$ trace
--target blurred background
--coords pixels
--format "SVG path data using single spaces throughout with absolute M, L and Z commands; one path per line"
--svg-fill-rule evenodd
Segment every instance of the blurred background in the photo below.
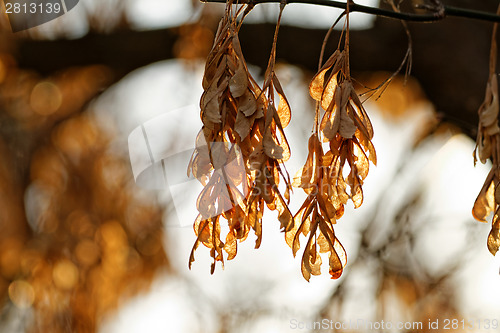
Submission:
M 208 249 L 199 247 L 191 272 L 186 266 L 195 237 L 191 224 L 196 216 L 195 201 L 201 187 L 183 175 L 201 123 L 198 109 L 205 58 L 209 51 L 224 5 L 185 0 L 82 0 L 69 13 L 38 27 L 13 34 L 2 3 L 0 27 L 0 332 L 98 332 L 103 333 L 168 332 L 309 332 L 313 331 L 388 332 L 434 332 L 448 328 L 458 332 L 497 332 L 500 318 L 500 260 L 490 255 L 485 242 L 491 226 L 474 221 L 470 212 L 490 165 L 473 166 L 472 154 L 477 123 L 477 109 L 483 100 L 487 77 L 492 23 L 452 18 L 434 24 L 408 24 L 413 38 L 413 69 L 411 78 L 397 77 L 380 98 L 364 103 L 375 127 L 374 143 L 379 157 L 378 167 L 372 167 L 365 185 L 365 201 L 360 209 L 349 208 L 334 230 L 348 252 L 348 266 L 340 280 L 330 280 L 326 269 L 307 283 L 300 274 L 300 255 L 294 259 L 273 212 L 265 211 L 262 247 L 255 251 L 252 238 L 241 244 L 238 256 L 211 275 Z M 292 120 L 286 131 L 293 153 L 287 167 L 292 176 L 304 164 L 315 108 L 306 90 L 316 69 L 322 38 L 340 11 L 330 8 L 293 4 L 286 7 L 278 41 L 278 74 L 292 106 Z M 398 21 L 357 14 L 352 16 L 351 55 L 353 75 L 363 86 L 375 87 L 397 69 L 409 44 L 404 29 Z M 240 32 L 242 48 L 251 70 L 260 81 L 270 51 L 278 5 L 259 5 L 253 10 Z M 134 156 L 143 152 L 129 149 L 136 129 L 156 134 L 152 143 L 166 164 L 166 174 L 153 189 L 136 180 Z M 451 0 L 446 4 L 496 12 L 497 0 L 476 2 Z M 292 197 L 291 210 L 296 211 L 304 197 L 297 189 Z M 336 30 L 326 50 L 335 49 L 340 32 Z M 411 10 L 417 1 L 402 1 L 402 9 Z M 356 2 L 373 6 L 388 6 L 375 0 Z

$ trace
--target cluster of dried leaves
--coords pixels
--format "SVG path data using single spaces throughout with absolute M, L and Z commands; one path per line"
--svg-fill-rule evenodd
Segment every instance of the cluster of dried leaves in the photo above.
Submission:
M 369 171 L 369 161 L 376 165 L 376 153 L 371 140 L 373 136 L 373 128 L 361 101 L 354 88 L 349 69 L 349 48 L 348 15 L 344 50 L 337 49 L 319 70 L 310 83 L 309 90 L 311 97 L 317 101 L 316 114 L 317 121 L 313 133 L 309 139 L 309 154 L 305 164 L 294 179 L 293 185 L 302 188 L 308 195 L 295 217 L 295 228 L 286 234 L 287 242 L 295 255 L 300 246 L 299 237 L 301 233 L 308 238 L 302 260 L 302 273 L 305 279 L 309 280 L 311 274 L 319 276 L 321 263 L 320 253 L 328 253 L 331 278 L 340 277 L 346 264 L 346 252 L 335 235 L 333 224 L 344 214 L 344 205 L 351 199 L 355 208 L 360 207 L 363 201 L 362 184 Z M 348 167 L 350 172 L 345 176 L 344 167 Z M 323 117 L 319 122 L 321 112 Z M 324 144 L 327 148 L 325 153 Z
M 196 148 L 188 169 L 205 186 L 196 203 L 199 213 L 193 227 L 197 236 L 189 261 L 190 268 L 194 258 L 194 253 L 201 242 L 209 248 L 213 259 L 212 274 L 217 261 L 223 262 L 223 251 L 227 252 L 227 260 L 233 259 L 237 252 L 237 240 L 244 241 L 252 229 L 257 237 L 256 248 L 260 246 L 262 234 L 262 217 L 265 204 L 270 210 L 277 210 L 286 241 L 295 256 L 300 247 L 300 234 L 307 238 L 301 266 L 303 276 L 308 281 L 312 275 L 320 275 L 321 253 L 328 253 L 331 278 L 340 278 L 347 262 L 346 252 L 336 236 L 333 225 L 344 215 L 344 207 L 350 199 L 357 209 L 363 202 L 363 182 L 368 173 L 370 161 L 376 166 L 377 158 L 372 142 L 373 134 L 372 124 L 354 87 L 349 68 L 349 2 L 347 3 L 344 45 L 340 41 L 336 51 L 321 66 L 327 36 L 320 56 L 320 67 L 309 86 L 310 95 L 316 102 L 316 115 L 313 133 L 309 139 L 307 161 L 291 183 L 283 163 L 290 157 L 290 149 L 283 129 L 290 122 L 291 114 L 289 104 L 274 70 L 275 64 L 277 35 L 284 3 L 281 7 L 268 66 L 261 89 L 249 72 L 243 56 L 237 33 L 244 18 L 253 7 L 252 5 L 233 6 L 233 0 L 226 2 L 226 12 L 220 23 L 213 47 L 208 57 L 203 80 L 204 91 L 200 103 L 203 126 L 196 141 Z M 490 59 L 490 73 L 485 100 L 479 110 L 479 127 L 474 159 L 484 163 L 491 158 L 493 165 L 472 209 L 475 219 L 485 222 L 488 215 L 495 212 L 487 244 L 491 253 L 495 255 L 500 247 L 500 128 L 498 124 L 499 103 L 496 67 L 497 48 L 495 24 Z M 308 196 L 296 214 L 292 216 L 288 205 L 292 186 L 302 188 Z M 375 90 L 383 90 L 407 61 L 407 75 L 411 66 L 411 38 L 409 38 L 409 49 L 398 71 Z M 224 242 L 221 238 L 220 217 L 227 220 L 229 229 Z M 395 11 L 400 10 L 391 2 Z M 279 95 L 279 104 L 274 102 Z M 278 188 L 282 180 L 282 191 Z
M 257 237 L 256 248 L 260 247 L 262 232 L 262 216 L 265 203 L 270 210 L 277 210 L 283 230 L 291 230 L 293 226 L 293 217 L 288 207 L 290 186 L 289 177 L 283 164 L 290 156 L 290 149 L 283 130 L 288 124 L 291 117 L 289 105 L 282 88 L 274 72 L 274 56 L 272 56 L 262 90 L 249 72 L 239 43 L 238 32 L 244 17 L 251 10 L 251 6 L 233 7 L 232 1 L 228 1 L 225 14 L 219 25 L 214 44 L 207 60 L 203 81 L 204 92 L 200 102 L 203 127 L 198 136 L 196 148 L 188 169 L 205 187 L 198 197 L 197 206 L 199 213 L 194 224 L 194 229 L 197 236 L 189 261 L 189 267 L 194 260 L 194 252 L 201 242 L 209 248 L 211 256 L 214 260 L 211 271 L 214 272 L 216 261 L 223 261 L 223 251 L 227 252 L 227 260 L 233 259 L 237 252 L 237 240 L 244 241 L 252 229 Z M 221 238 L 220 217 L 227 220 L 229 229 L 224 242 Z M 285 191 L 283 195 L 279 188 L 280 180 L 285 184 Z M 279 96 L 279 104 L 275 104 L 275 91 Z
M 490 58 L 490 73 L 486 89 L 486 95 L 483 103 L 478 110 L 479 118 L 478 133 L 474 155 L 474 163 L 476 163 L 478 158 L 484 164 L 490 157 L 492 162 L 492 167 L 478 196 L 474 204 L 472 212 L 474 217 L 481 222 L 485 222 L 490 213 L 494 212 L 492 223 L 492 227 L 487 240 L 487 245 L 490 252 L 494 255 L 497 253 L 500 247 L 500 128 L 498 124 L 499 105 L 498 86 L 496 68 L 497 51 L 496 34 L 498 24 L 495 24 L 492 39 Z
M 220 23 L 213 47 L 208 57 L 203 80 L 204 91 L 200 102 L 203 127 L 197 139 L 196 148 L 188 169 L 205 187 L 198 199 L 197 206 L 199 214 L 193 226 L 197 236 L 188 265 L 194 261 L 194 252 L 201 242 L 210 249 L 213 260 L 212 274 L 217 261 L 223 262 L 223 251 L 227 252 L 227 260 L 233 259 L 237 251 L 237 240 L 244 241 L 252 228 L 257 236 L 256 249 L 260 245 L 262 233 L 261 222 L 265 203 L 270 210 L 277 210 L 287 243 L 295 256 L 300 247 L 299 235 L 309 236 L 302 259 L 302 274 L 307 281 L 311 275 L 320 275 L 321 253 L 328 253 L 331 278 L 340 277 L 346 264 L 346 252 L 334 233 L 333 224 L 344 214 L 344 205 L 351 199 L 357 209 L 363 202 L 362 184 L 368 173 L 369 161 L 376 164 L 376 155 L 372 143 L 373 129 L 362 103 L 354 88 L 349 71 L 348 31 L 344 50 L 337 49 L 314 77 L 310 85 L 310 95 L 317 101 L 315 129 L 309 140 L 309 153 L 306 163 L 293 181 L 293 186 L 301 188 L 309 195 L 294 217 L 288 207 L 291 186 L 289 177 L 283 164 L 290 156 L 290 150 L 283 129 L 290 122 L 291 114 L 289 104 L 274 70 L 278 29 L 284 4 L 281 8 L 269 62 L 261 89 L 249 73 L 238 41 L 238 31 L 242 21 L 252 6 L 233 9 L 232 1 L 228 1 L 225 15 Z M 220 217 L 227 220 L 229 227 L 224 243 L 221 238 Z M 321 122 L 318 122 L 321 107 L 324 112 Z M 280 180 L 283 185 L 283 195 L 279 188 Z M 351 170 L 345 177 L 344 170 Z

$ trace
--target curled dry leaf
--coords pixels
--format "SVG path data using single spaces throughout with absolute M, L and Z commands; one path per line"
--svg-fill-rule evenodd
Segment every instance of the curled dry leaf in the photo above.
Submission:
M 487 86 L 485 99 L 478 112 L 479 116 L 478 136 L 476 142 L 476 147 L 474 151 L 474 158 L 475 164 L 478 156 L 481 163 L 486 163 L 487 159 L 492 156 L 492 137 L 497 136 L 500 132 L 498 125 L 499 102 L 498 97 L 498 91 L 497 74 L 493 73 L 490 77 Z
M 492 169 L 488 175 L 482 188 L 474 204 L 473 208 L 472 213 L 475 219 L 482 222 L 487 222 L 486 219 L 494 210 L 495 202 L 494 191 L 495 193 L 495 187 L 493 181 L 496 172 Z
M 492 227 L 488 236 L 487 243 L 488 248 L 490 252 L 494 255 L 497 253 L 500 247 L 500 219 L 498 215 L 500 211 L 496 210 L 498 211 L 496 212 L 493 220 Z
M 242 62 L 240 62 L 234 74 L 231 78 L 229 82 L 229 89 L 231 93 L 231 95 L 235 98 L 237 98 L 243 95 L 247 90 L 249 81 L 248 78 L 246 70 Z

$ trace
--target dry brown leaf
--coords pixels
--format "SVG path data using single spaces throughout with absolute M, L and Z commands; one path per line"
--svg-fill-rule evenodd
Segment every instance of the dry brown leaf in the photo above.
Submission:
M 472 211 L 472 213 L 475 219 L 481 222 L 487 222 L 486 219 L 494 209 L 495 203 L 494 192 L 495 192 L 493 180 L 495 175 L 495 170 L 492 168 L 488 175 L 478 196 L 475 201 Z
M 479 123 L 481 127 L 487 128 L 491 126 L 498 128 L 498 115 L 499 111 L 498 90 L 497 74 L 495 73 L 490 76 L 489 82 L 487 83 L 487 87 L 485 100 L 481 106 L 479 111 L 480 117 Z M 494 132 L 490 135 L 495 134 Z
M 340 87 L 336 85 L 333 97 L 334 101 L 329 105 L 323 117 L 320 127 L 322 131 L 325 138 L 325 142 L 333 140 L 338 132 L 340 127 L 341 119 L 339 109 L 341 100 L 341 96 Z
M 274 73 L 273 77 L 273 81 L 274 87 L 276 90 L 278 94 L 280 99 L 277 112 L 281 126 L 284 128 L 288 125 L 291 119 L 291 111 L 289 103 L 286 97 L 279 81 L 276 75 Z
M 498 214 L 498 210 L 495 215 L 491 230 L 488 236 L 487 243 L 488 248 L 490 252 L 492 255 L 496 255 L 500 247 L 500 220 Z
M 317 101 L 321 101 L 324 89 L 324 78 L 327 71 L 336 63 L 342 53 L 338 50 L 336 50 L 325 63 L 315 76 L 313 78 L 309 86 L 309 90 L 311 97 Z
M 226 251 L 228 255 L 227 260 L 231 260 L 234 259 L 237 253 L 237 240 L 235 236 L 234 236 L 232 232 L 229 232 L 226 237 L 226 242 L 224 246 L 224 250 Z
M 340 117 L 340 124 L 338 129 L 338 133 L 343 137 L 347 139 L 351 139 L 356 131 L 357 128 L 354 122 L 348 114 L 347 111 L 347 107 L 345 106 L 346 107 L 341 107 L 339 111 Z
M 329 273 L 330 273 L 332 279 L 336 279 L 340 278 L 347 263 L 347 255 L 345 250 L 341 243 L 340 243 L 336 237 L 334 245 L 334 251 L 330 253 L 329 262 L 330 269 Z
M 250 134 L 252 123 L 252 119 L 249 118 L 245 116 L 242 112 L 238 112 L 236 118 L 234 127 L 234 131 L 239 134 L 240 140 L 241 141 L 242 141 Z
M 274 141 L 273 134 L 271 128 L 267 128 L 265 134 L 263 138 L 263 145 L 264 153 L 269 157 L 276 160 L 280 160 L 283 159 L 283 153 L 284 151 L 282 147 Z
M 235 73 L 231 78 L 229 81 L 229 89 L 231 93 L 234 98 L 237 98 L 241 96 L 247 91 L 248 83 L 248 78 L 245 67 L 243 66 L 242 62 L 239 62 L 238 67 Z
M 238 99 L 238 110 L 239 112 L 244 114 L 244 116 L 249 117 L 253 115 L 257 110 L 257 101 L 256 99 L 251 92 L 247 89 L 243 95 Z

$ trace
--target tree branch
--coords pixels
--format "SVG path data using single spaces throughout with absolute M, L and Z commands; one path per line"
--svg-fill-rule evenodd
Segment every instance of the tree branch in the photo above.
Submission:
M 433 22 L 441 20 L 447 17 L 459 17 L 471 19 L 476 19 L 485 21 L 500 22 L 500 16 L 492 13 L 461 8 L 445 5 L 436 0 L 434 6 L 421 6 L 420 9 L 425 9 L 431 12 L 427 14 L 419 14 L 413 13 L 397 12 L 380 8 L 361 5 L 351 2 L 350 5 L 350 12 L 357 12 L 407 21 L 418 22 Z M 341 9 L 346 9 L 346 3 L 344 2 L 325 0 L 285 0 L 286 4 L 298 3 L 333 7 Z M 243 0 L 239 0 L 238 3 L 255 5 L 265 3 L 280 3 L 284 0 Z M 226 3 L 226 0 L 199 0 L 205 3 Z

